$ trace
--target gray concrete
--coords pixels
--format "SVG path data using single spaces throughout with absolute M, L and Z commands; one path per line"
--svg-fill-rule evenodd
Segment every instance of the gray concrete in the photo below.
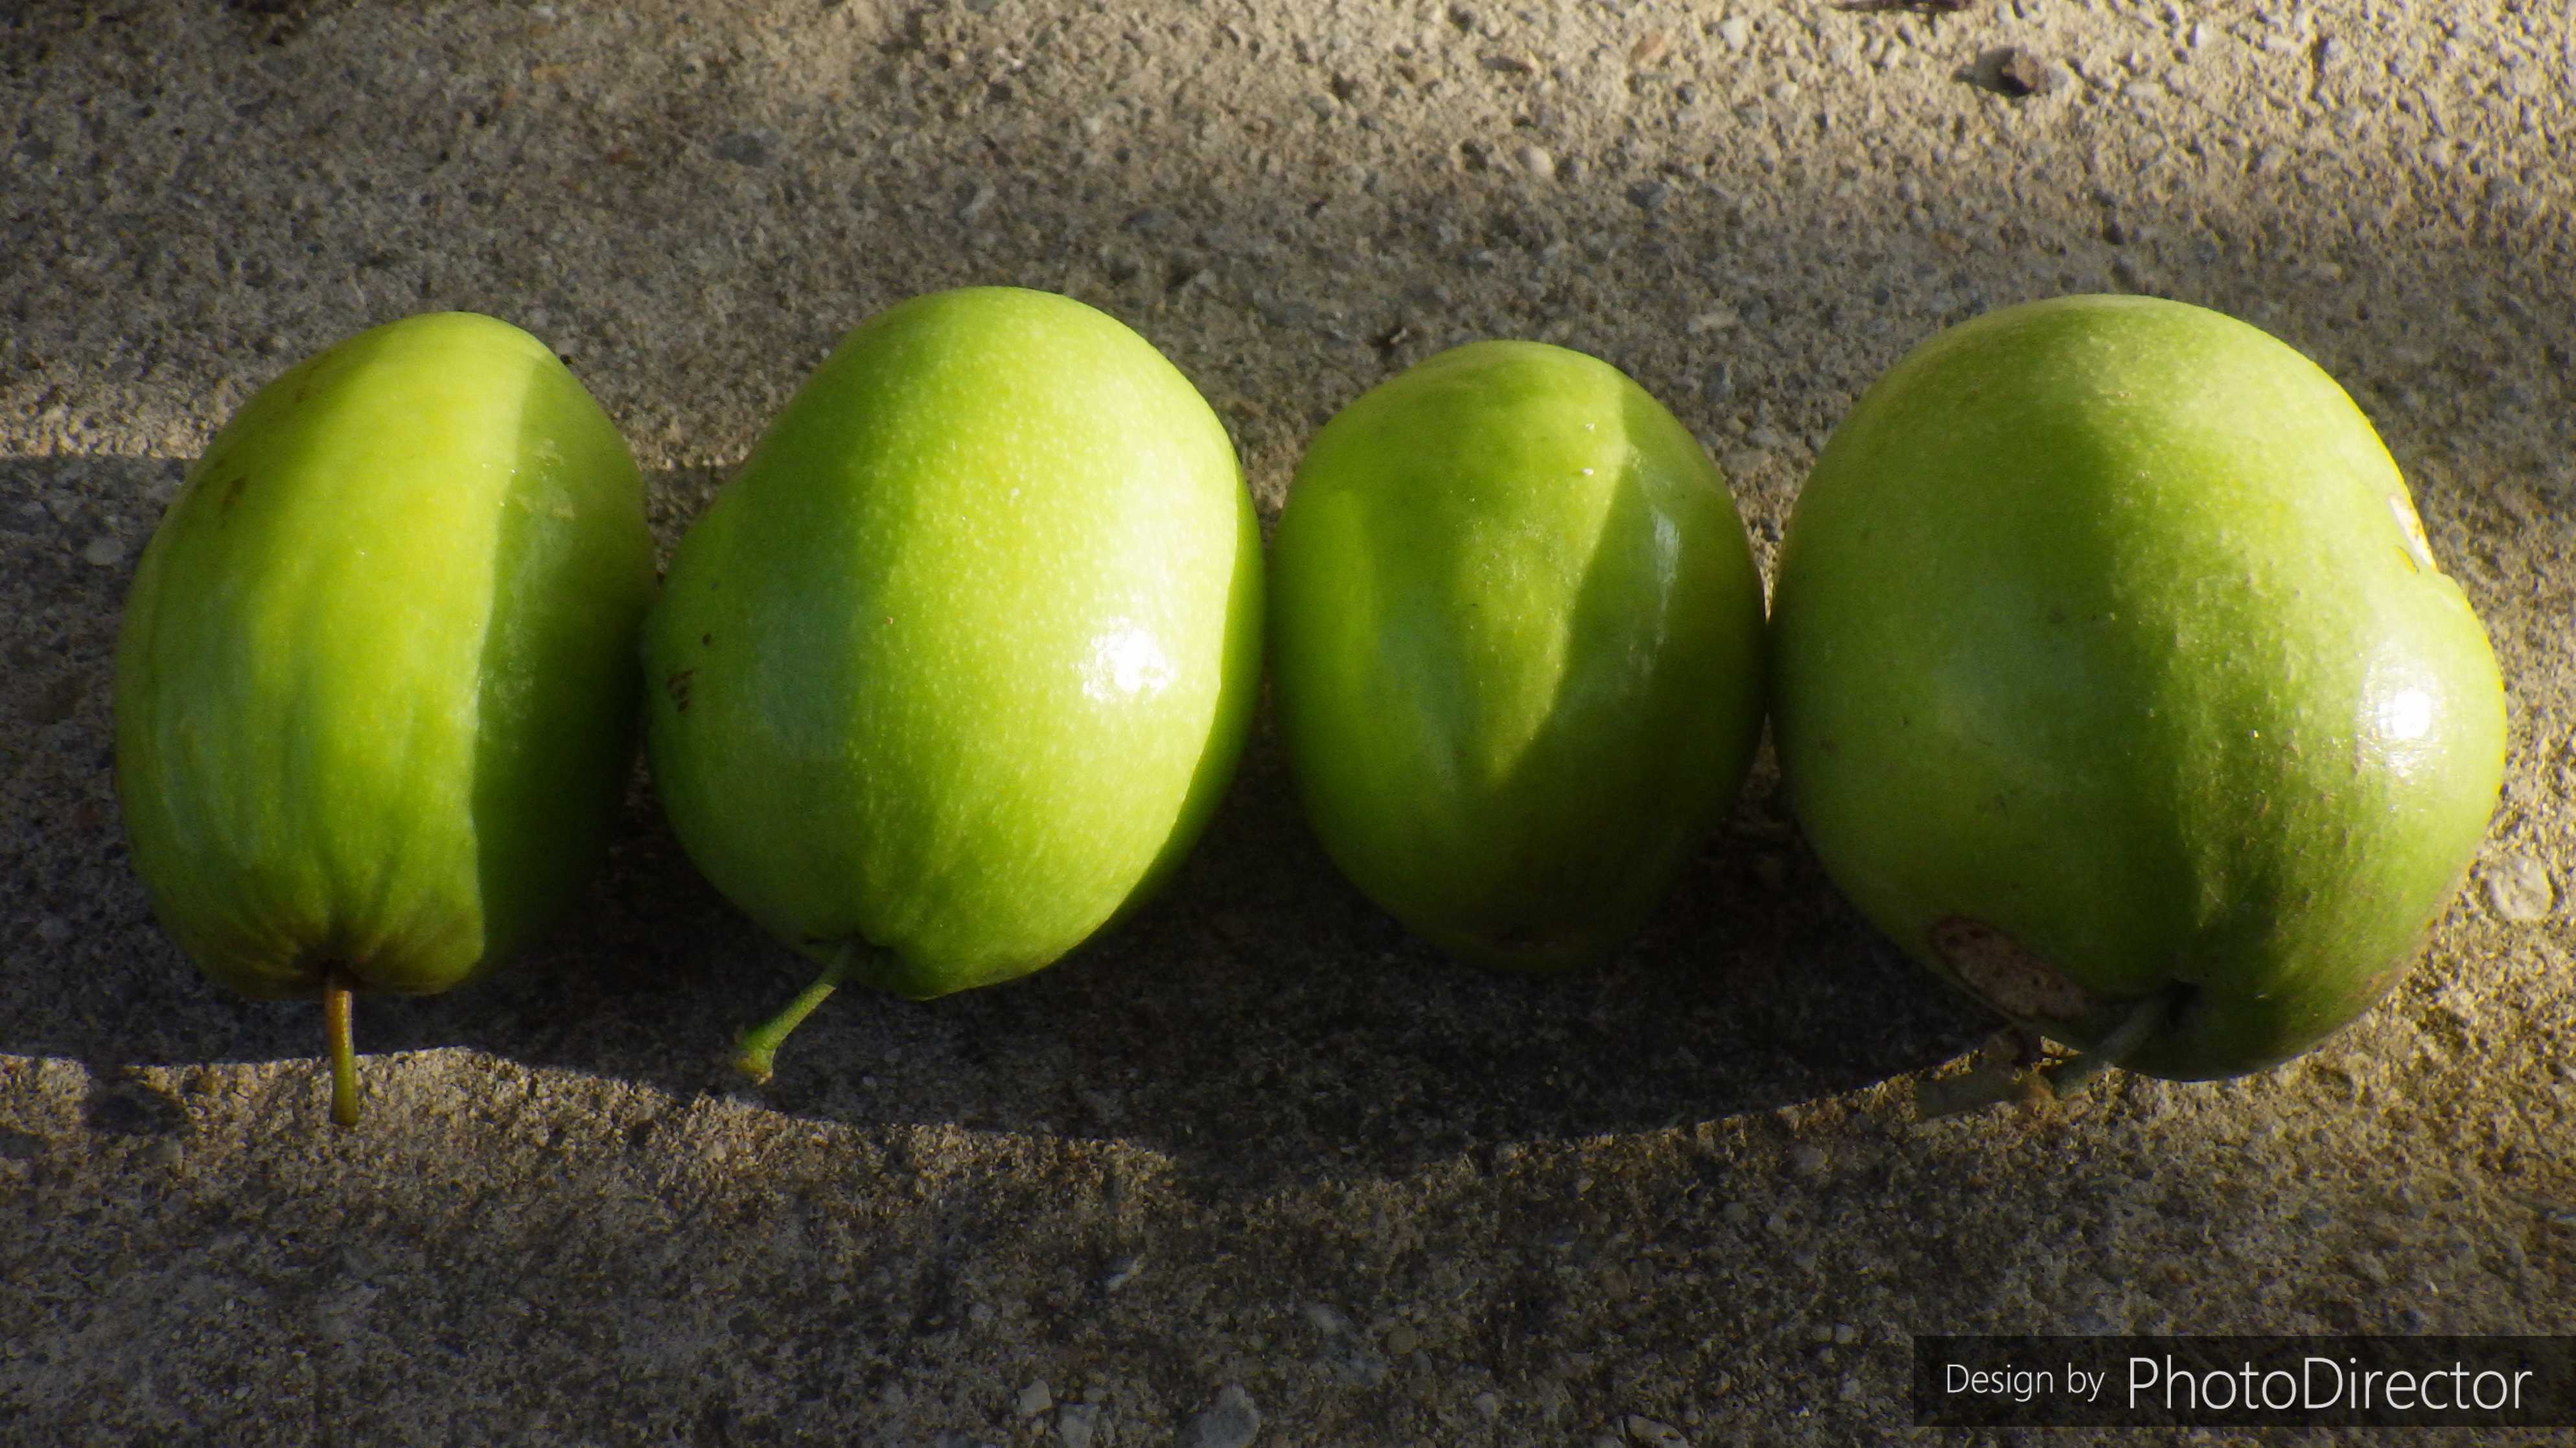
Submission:
M 2020 0 L 1940 21 L 1793 5 L 1010 0 L 399 4 L 36 0 L 0 17 L 0 1352 L 0 1440 L 33 1443 L 1310 1443 L 1909 1442 L 1906 1335 L 1919 1330 L 2576 1331 L 2576 997 L 2570 962 L 2576 347 L 2576 31 L 2563 4 L 2172 6 Z M 183 469 L 231 407 L 298 355 L 405 311 L 462 306 L 511 317 L 565 352 L 638 449 L 666 547 L 837 332 L 903 295 L 972 281 L 1065 290 L 1138 326 L 1198 381 L 1236 433 L 1267 513 L 1310 430 L 1363 387 L 1449 343 L 1497 334 L 1563 341 L 1623 365 L 1703 436 L 1732 477 L 1766 563 L 1812 449 L 1866 382 L 1938 326 L 2011 301 L 2077 290 L 2152 290 L 2244 315 L 2318 358 L 2369 410 L 2416 488 L 2434 546 L 2487 619 L 2512 695 L 2508 791 L 2473 881 L 2401 993 L 2329 1047 L 2260 1079 L 2207 1087 L 2123 1079 L 2074 1106 L 1915 1121 L 1917 1083 L 1958 1072 L 1992 1023 L 1924 982 L 1843 905 L 1795 839 L 1766 770 L 1642 941 L 1611 969 L 1556 982 L 1492 979 L 1442 963 L 1341 884 L 1303 831 L 1266 738 L 1202 853 L 1159 908 L 1040 978 L 927 1006 L 844 996 L 803 1031 L 768 1090 L 736 1087 L 716 1067 L 725 1035 L 792 989 L 791 962 L 696 879 L 641 793 L 595 899 L 532 960 L 451 998 L 361 1005 L 370 1121 L 354 1135 L 327 1128 L 314 1008 L 242 1003 L 201 982 L 153 925 L 124 855 L 108 770 L 111 646 L 132 563 Z M 1961 79 L 1998 46 L 2025 46 L 2056 84 L 2016 102 Z

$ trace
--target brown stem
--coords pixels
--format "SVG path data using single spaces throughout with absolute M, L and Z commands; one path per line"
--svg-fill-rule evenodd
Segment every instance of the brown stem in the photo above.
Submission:
M 353 985 L 344 974 L 334 971 L 327 977 L 323 989 L 324 1024 L 332 1079 L 332 1120 L 342 1128 L 356 1127 L 359 1117 L 355 1051 L 352 1034 Z

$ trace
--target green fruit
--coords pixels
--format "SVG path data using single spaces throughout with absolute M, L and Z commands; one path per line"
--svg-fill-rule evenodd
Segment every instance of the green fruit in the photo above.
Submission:
M 2462 591 L 2436 568 L 2404 481 L 2366 420 L 2326 373 L 2258 329 L 2192 306 L 2135 297 L 2071 297 L 2009 309 L 1948 330 L 1909 355 L 1863 397 L 1817 461 L 1786 534 L 1774 609 L 1774 733 L 1797 814 L 1833 879 L 1901 948 L 2018 1021 L 2157 1075 L 2191 1080 L 2251 1072 L 2299 1053 L 2360 1013 L 2394 983 L 2463 875 L 2499 793 L 2504 732 L 2500 677 Z
M 116 676 L 117 783 L 135 864 L 163 926 L 207 975 L 252 997 L 324 997 L 335 1065 L 335 1114 L 347 1125 L 356 1115 L 347 1032 L 348 992 L 437 993 L 488 970 L 571 902 L 601 853 L 631 765 L 638 682 L 632 638 L 654 586 L 639 474 L 619 436 L 587 392 L 537 339 L 487 316 L 423 314 L 367 331 L 299 364 L 251 397 L 199 459 L 144 554 L 124 613 Z
M 1142 899 L 1187 852 L 1232 775 L 1257 687 L 1261 576 L 1257 525 L 1228 436 L 1202 397 L 1151 345 L 1111 318 L 1069 298 L 994 287 L 916 297 L 853 331 L 794 396 L 736 477 L 682 541 L 645 632 L 648 754 L 662 800 L 682 845 L 714 884 L 772 934 L 826 967 L 813 991 L 745 1043 L 744 1066 L 763 1076 L 778 1041 L 844 973 L 914 1000 L 999 982 L 1048 966 Z
M 1598 961 L 1633 934 L 1743 784 L 1761 725 L 1762 594 L 1744 530 L 1722 478 L 1687 429 L 1615 367 L 1541 343 L 1499 341 L 1463 346 L 1422 363 L 1354 400 L 1317 435 L 1300 467 L 1273 542 L 1273 695 L 1308 817 L 1330 856 L 1363 891 L 1425 938 L 1469 962 L 1538 971 Z

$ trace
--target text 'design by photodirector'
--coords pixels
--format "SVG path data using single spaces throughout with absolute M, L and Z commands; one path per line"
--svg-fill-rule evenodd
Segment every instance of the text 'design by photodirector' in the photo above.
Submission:
M 1913 1421 L 1922 1426 L 2225 1426 L 2576 1427 L 2576 1337 L 1918 1336 L 1913 1339 Z

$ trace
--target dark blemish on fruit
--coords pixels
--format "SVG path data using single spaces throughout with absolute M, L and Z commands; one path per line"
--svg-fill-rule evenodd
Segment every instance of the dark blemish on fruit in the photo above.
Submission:
M 695 669 L 685 669 L 672 674 L 666 681 L 666 691 L 678 712 L 685 713 L 689 707 L 691 683 Z
M 225 487 L 219 506 L 222 509 L 228 509 L 234 505 L 242 495 L 246 487 L 248 479 L 246 475 L 236 475 Z
M 710 631 L 709 633 L 702 633 L 701 642 L 702 646 L 711 646 L 712 640 L 712 635 Z
M 1927 935 L 1933 949 L 1971 990 L 2006 1014 L 2017 1018 L 2073 1022 L 2089 1017 L 2097 1006 L 2091 994 L 2003 931 L 1964 916 L 1948 916 L 1934 923 Z

